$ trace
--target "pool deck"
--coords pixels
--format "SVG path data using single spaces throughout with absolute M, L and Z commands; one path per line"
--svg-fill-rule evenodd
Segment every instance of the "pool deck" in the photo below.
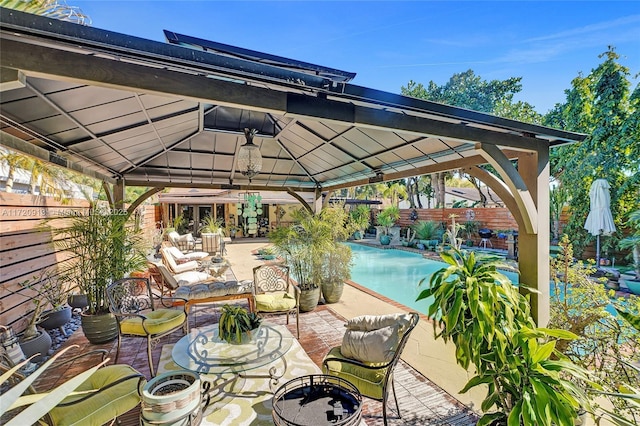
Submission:
M 451 344 L 445 344 L 442 339 L 434 340 L 433 324 L 425 315 L 421 314 L 421 319 L 417 326 L 412 333 L 402 355 L 402 359 L 423 376 L 467 407 L 479 411 L 480 403 L 484 399 L 485 391 L 478 387 L 464 394 L 458 393 L 472 376 L 455 362 L 455 347 Z M 414 310 L 353 282 L 349 282 L 339 302 L 327 306 L 337 314 L 346 319 L 362 315 L 377 315 L 401 312 L 409 312 Z M 235 275 L 239 279 L 252 279 L 252 268 L 263 262 L 253 256 L 246 256 L 247 252 L 254 251 L 268 244 L 267 240 L 254 243 L 244 241 L 227 245 L 228 257 Z M 381 246 L 376 241 L 366 240 L 368 245 Z

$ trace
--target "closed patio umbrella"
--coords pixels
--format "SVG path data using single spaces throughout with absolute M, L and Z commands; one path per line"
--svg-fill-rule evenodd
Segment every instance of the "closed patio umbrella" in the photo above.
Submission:
M 597 237 L 596 252 L 596 264 L 599 265 L 600 261 L 600 235 L 611 235 L 616 229 L 610 208 L 610 186 L 606 179 L 597 179 L 592 184 L 590 188 L 590 210 L 587 218 L 584 227 L 589 233 Z

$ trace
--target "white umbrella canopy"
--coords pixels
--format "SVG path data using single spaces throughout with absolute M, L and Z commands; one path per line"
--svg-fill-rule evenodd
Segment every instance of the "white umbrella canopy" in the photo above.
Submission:
M 590 188 L 590 210 L 587 218 L 584 227 L 589 233 L 597 237 L 597 246 L 596 248 L 597 264 L 599 264 L 600 258 L 600 235 L 611 235 L 616 229 L 610 208 L 610 186 L 606 179 L 596 179 L 592 184 Z

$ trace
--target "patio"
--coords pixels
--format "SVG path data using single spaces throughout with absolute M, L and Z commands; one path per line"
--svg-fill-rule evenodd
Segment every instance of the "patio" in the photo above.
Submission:
M 395 379 L 397 393 L 403 415 L 403 419 L 398 419 L 393 402 L 389 404 L 390 409 L 389 425 L 475 425 L 476 417 L 474 413 L 411 366 L 403 359 L 396 370 Z M 314 363 L 320 367 L 323 358 L 330 348 L 341 343 L 345 318 L 338 311 L 347 312 L 359 305 L 364 297 L 371 297 L 357 287 L 348 287 L 349 296 L 336 305 L 321 305 L 314 311 L 301 314 L 300 319 L 301 336 L 299 342 Z M 150 374 L 147 363 L 145 343 L 143 339 L 124 339 L 119 362 L 131 365 L 150 379 Z M 254 248 L 265 243 L 252 244 L 230 244 L 229 249 L 229 258 L 235 273 L 239 279 L 244 278 L 253 265 L 261 261 L 249 254 Z M 61 378 L 68 378 L 86 368 L 87 364 L 75 363 L 70 366 L 52 370 L 38 383 L 37 387 L 46 388 L 54 385 Z M 111 357 L 115 357 L 116 341 L 100 345 L 90 345 L 79 328 L 65 343 L 64 347 L 75 344 L 79 346 L 78 353 L 100 348 L 108 350 Z M 190 327 L 207 325 L 217 321 L 218 310 L 215 305 L 199 305 L 191 319 Z M 364 397 L 363 417 L 368 425 L 382 425 L 382 404 Z M 367 304 L 372 314 L 403 311 L 408 309 L 387 300 L 371 304 Z M 154 360 L 157 364 L 164 345 L 173 344 L 182 337 L 182 332 L 176 332 L 165 338 L 154 349 Z M 121 418 L 123 425 L 139 425 L 139 407 Z M 415 345 L 408 345 L 402 357 L 415 363 Z M 270 316 L 268 321 L 278 324 L 285 324 L 285 315 Z M 422 328 L 431 328 L 424 316 L 421 321 Z M 288 326 L 290 331 L 295 332 L 295 321 Z M 351 292 L 360 292 L 356 298 Z M 451 369 L 459 368 L 451 363 Z M 382 307 L 384 312 L 377 312 Z

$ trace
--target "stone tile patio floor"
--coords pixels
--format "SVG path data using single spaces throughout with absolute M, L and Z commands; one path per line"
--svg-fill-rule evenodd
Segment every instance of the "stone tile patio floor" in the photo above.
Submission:
M 395 379 L 396 390 L 403 418 L 399 419 L 391 396 L 388 408 L 388 424 L 393 426 L 406 425 L 474 425 L 477 419 L 476 415 L 455 399 L 432 383 L 403 361 L 396 367 Z M 330 348 L 340 344 L 344 331 L 344 319 L 331 310 L 330 306 L 320 305 L 315 311 L 300 314 L 300 343 L 313 361 L 320 366 L 323 358 Z M 118 362 L 131 365 L 150 379 L 150 374 L 147 364 L 145 339 L 126 338 L 123 342 Z M 54 385 L 62 377 L 68 378 L 89 367 L 90 359 L 84 362 L 77 362 L 63 368 L 51 369 L 35 386 L 39 389 L 46 389 Z M 90 345 L 79 328 L 67 341 L 64 346 L 77 345 L 80 347 L 71 351 L 76 354 L 97 349 L 105 349 L 109 351 L 112 363 L 115 356 L 117 341 L 99 345 Z M 189 326 L 194 327 L 216 322 L 218 311 L 215 305 L 199 305 L 192 313 Z M 363 418 L 369 426 L 383 425 L 381 403 L 364 397 Z M 164 338 L 153 350 L 155 363 L 159 359 L 162 346 L 168 343 L 175 343 L 183 335 L 179 331 Z M 139 425 L 139 407 L 120 417 L 121 425 Z M 268 321 L 280 324 L 286 324 L 284 315 L 269 316 Z M 295 319 L 287 326 L 295 334 Z

